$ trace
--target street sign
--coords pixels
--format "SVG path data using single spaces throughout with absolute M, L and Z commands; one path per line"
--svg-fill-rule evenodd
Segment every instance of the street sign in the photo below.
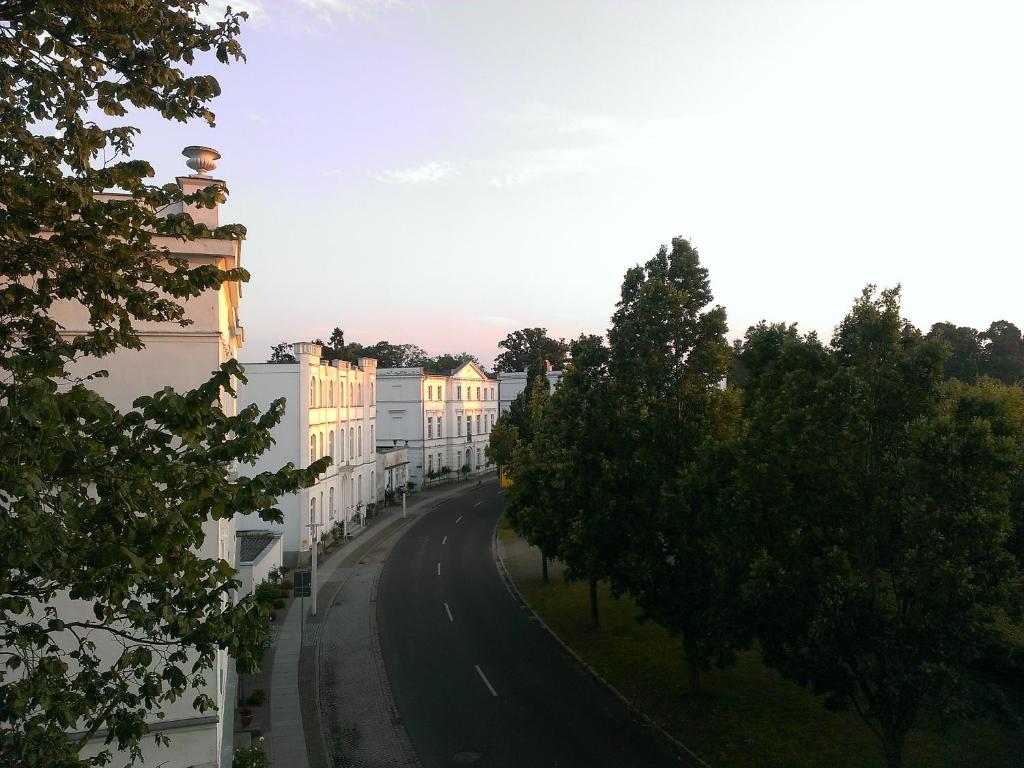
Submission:
M 307 597 L 311 596 L 311 573 L 307 570 L 298 570 L 294 572 L 294 597 Z

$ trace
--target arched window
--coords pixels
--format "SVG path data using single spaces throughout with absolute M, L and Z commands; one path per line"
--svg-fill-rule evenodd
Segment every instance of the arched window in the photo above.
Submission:
M 311 376 L 310 382 L 310 386 L 309 407 L 312 408 L 316 406 L 316 393 L 317 395 L 316 378 Z
M 333 521 L 335 517 L 335 490 L 333 486 L 329 490 L 328 502 L 329 506 L 328 510 L 329 512 L 329 520 Z
M 361 456 L 363 455 L 363 440 L 362 427 L 361 424 L 358 428 L 358 455 Z
M 350 427 L 349 430 L 349 450 L 348 454 L 350 458 L 355 456 L 354 445 L 354 429 Z
M 362 384 L 361 382 L 357 382 L 357 390 L 356 388 L 357 396 L 357 405 L 363 405 Z
M 354 392 L 354 384 L 350 382 L 349 387 L 349 405 L 351 406 L 355 405 Z
M 371 424 L 370 429 L 370 443 L 371 443 L 370 447 L 371 451 L 375 450 L 375 425 Z
M 329 454 L 334 460 L 335 456 L 335 434 L 332 429 L 329 434 L 329 442 L 328 446 Z
M 310 435 L 310 454 L 309 463 L 311 464 L 316 461 L 316 439 L 315 435 Z
M 330 380 L 329 385 L 329 391 L 328 389 L 329 396 L 329 400 L 328 405 L 333 408 L 334 404 L 334 382 Z
M 318 455 L 323 458 L 324 454 L 324 437 L 323 433 L 319 433 L 319 451 Z

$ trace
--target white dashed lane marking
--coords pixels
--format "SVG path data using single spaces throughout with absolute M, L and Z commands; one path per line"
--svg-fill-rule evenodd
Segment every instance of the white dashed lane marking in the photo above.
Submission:
M 479 675 L 482 680 L 492 695 L 492 696 L 497 697 L 498 695 L 493 687 L 479 666 L 480 665 L 475 665 L 475 668 Z
M 454 621 L 452 613 L 450 608 L 447 602 L 444 603 L 445 610 L 447 613 L 450 622 Z

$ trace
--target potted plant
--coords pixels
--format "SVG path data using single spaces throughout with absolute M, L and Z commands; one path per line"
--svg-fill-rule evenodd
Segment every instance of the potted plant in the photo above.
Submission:
M 253 711 L 247 706 L 242 704 L 238 709 L 241 721 L 243 727 L 247 728 L 251 725 L 253 718 Z

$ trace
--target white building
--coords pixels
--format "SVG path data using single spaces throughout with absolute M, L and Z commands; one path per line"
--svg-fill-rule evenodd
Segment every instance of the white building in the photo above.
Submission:
M 388 493 L 398 494 L 409 479 L 409 455 L 408 448 L 395 446 L 391 447 L 377 446 L 377 492 L 378 498 L 384 499 Z
M 221 364 L 235 358 L 244 338 L 239 316 L 241 285 L 227 282 L 218 289 L 182 302 L 191 325 L 183 327 L 173 322 L 135 324 L 145 347 L 139 350 L 122 349 L 100 360 L 85 357 L 78 369 L 84 374 L 101 368 L 109 371 L 109 377 L 91 379 L 87 384 L 123 412 L 131 410 L 134 399 L 169 386 L 182 393 L 204 384 Z M 162 718 L 149 717 L 150 732 L 166 734 L 171 740 L 170 747 L 158 747 L 151 736 L 141 741 L 145 764 L 176 768 L 211 768 L 223 764 L 230 765 L 233 715 L 233 662 L 223 650 L 217 656 L 214 668 L 205 675 L 207 684 L 162 707 Z M 241 265 L 241 241 L 207 238 L 186 242 L 170 237 L 154 237 L 154 246 L 167 249 L 173 257 L 187 260 L 190 268 L 207 263 L 231 270 Z M 205 540 L 198 554 L 205 558 L 219 558 L 235 566 L 235 522 L 229 519 L 204 523 Z M 70 337 L 88 332 L 88 310 L 78 303 L 62 302 L 51 307 L 51 314 Z M 92 618 L 92 604 L 64 599 L 54 603 L 62 619 L 69 620 L 76 615 Z M 200 174 L 176 178 L 180 188 L 187 194 L 211 185 L 221 185 L 225 182 Z M 101 658 L 117 659 L 124 647 L 96 631 L 91 635 Z M 215 229 L 219 224 L 219 208 L 184 207 L 194 220 Z M 205 164 L 189 164 L 193 168 L 213 169 L 218 153 L 199 147 L 189 147 L 185 154 L 205 157 Z M 209 696 L 217 705 L 218 711 L 199 713 L 191 705 L 197 694 Z M 82 750 L 82 757 L 93 756 L 103 749 L 103 732 Z M 225 394 L 221 405 L 230 415 L 236 413 L 236 401 Z M 124 764 L 128 756 L 115 753 L 112 765 Z M 161 213 L 181 213 L 180 204 Z M 107 194 L 105 200 L 128 195 Z
M 380 446 L 406 445 L 409 450 L 409 470 L 411 479 L 420 488 L 429 474 L 447 469 L 453 474 L 467 467 L 470 474 L 476 474 L 488 468 L 484 451 L 498 414 L 498 384 L 485 371 L 473 362 L 468 362 L 447 374 L 431 374 L 418 367 L 381 369 L 377 371 L 380 420 L 377 440 Z
M 249 475 L 278 468 L 289 462 L 301 468 L 326 455 L 333 458 L 331 465 L 314 486 L 278 499 L 285 520 L 281 524 L 264 522 L 254 515 L 238 522 L 240 527 L 282 532 L 285 565 L 293 566 L 311 551 L 310 522 L 320 524 L 319 534 L 347 535 L 364 522 L 368 504 L 378 502 L 376 475 L 376 360 L 361 358 L 357 366 L 345 361 L 322 361 L 322 347 L 312 343 L 293 344 L 294 363 L 245 363 L 248 384 L 239 384 L 239 404 L 243 407 L 254 403 L 264 411 L 276 398 L 286 398 L 284 419 L 271 431 L 275 444 L 253 465 L 239 467 L 239 473 Z
M 502 372 L 497 374 L 499 393 L 499 401 L 500 413 L 506 412 L 510 407 L 513 400 L 528 387 L 528 374 L 525 370 L 516 372 Z M 549 391 L 553 392 L 565 371 L 559 370 L 551 370 L 550 364 L 544 375 L 548 383 Z

